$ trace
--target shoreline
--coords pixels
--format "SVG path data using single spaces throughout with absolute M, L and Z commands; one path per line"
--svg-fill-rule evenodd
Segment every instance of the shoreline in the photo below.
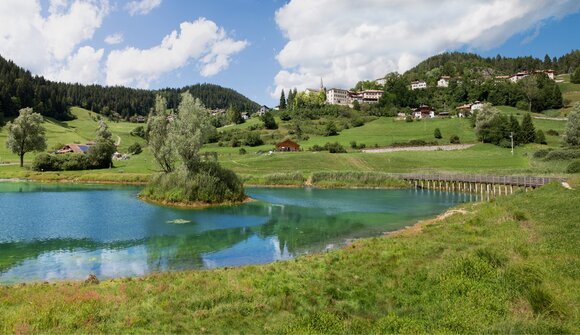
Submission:
M 212 203 L 198 202 L 200 201 L 191 202 L 172 202 L 165 200 L 159 200 L 151 199 L 141 195 L 138 195 L 137 198 L 145 202 L 150 204 L 181 209 L 203 209 L 217 207 L 232 206 L 236 206 L 256 201 L 256 200 L 248 196 L 245 197 L 243 201 L 237 202 Z

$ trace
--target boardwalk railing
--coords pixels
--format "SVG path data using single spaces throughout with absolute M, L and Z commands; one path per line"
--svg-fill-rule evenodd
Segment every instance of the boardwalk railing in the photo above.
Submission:
M 392 177 L 412 181 L 432 181 L 455 182 L 480 184 L 484 184 L 516 186 L 536 188 L 552 182 L 562 182 L 567 180 L 563 178 L 524 176 L 501 176 L 479 175 L 453 174 L 397 174 Z

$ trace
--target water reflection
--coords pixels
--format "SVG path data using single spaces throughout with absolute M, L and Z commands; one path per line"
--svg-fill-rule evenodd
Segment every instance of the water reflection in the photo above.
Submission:
M 249 189 L 248 193 L 258 201 L 238 206 L 195 210 L 174 209 L 147 204 L 136 199 L 139 189 L 135 187 L 85 186 L 73 185 L 49 185 L 22 183 L 0 183 L 0 282 L 84 278 L 92 272 L 100 278 L 141 275 L 156 271 L 169 271 L 264 263 L 289 259 L 301 254 L 322 251 L 342 245 L 349 239 L 376 235 L 401 228 L 426 216 L 432 216 L 459 202 L 472 200 L 472 196 L 438 191 L 414 190 L 329 190 L 307 189 Z M 180 222 L 184 224 L 171 224 L 167 222 Z

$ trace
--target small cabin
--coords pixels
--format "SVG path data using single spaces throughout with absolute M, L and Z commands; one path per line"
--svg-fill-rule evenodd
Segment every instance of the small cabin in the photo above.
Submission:
M 276 145 L 276 150 L 279 151 L 286 151 L 286 152 L 290 151 L 292 152 L 299 151 L 300 147 L 300 145 L 293 141 L 289 140 L 286 140 L 277 144 Z

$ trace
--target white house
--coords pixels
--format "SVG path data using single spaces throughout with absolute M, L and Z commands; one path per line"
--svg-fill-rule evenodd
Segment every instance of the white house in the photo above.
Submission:
M 449 86 L 449 80 L 452 79 L 448 76 L 443 76 L 438 80 L 437 85 L 437 87 L 441 87 L 446 88 Z
M 528 73 L 527 71 L 521 71 L 523 72 L 519 72 L 511 76 L 510 76 L 509 80 L 515 83 L 516 83 L 520 80 L 530 75 Z
M 555 71 L 553 70 L 536 70 L 535 73 L 543 73 L 547 75 L 549 79 L 554 80 L 555 80 Z
M 435 118 L 435 112 L 430 106 L 426 105 L 421 105 L 421 106 L 415 109 L 412 114 L 415 119 L 431 118 Z
M 362 92 L 362 96 L 363 102 L 370 103 L 378 103 L 378 102 L 384 92 L 381 90 L 366 90 Z
M 250 119 L 250 117 L 249 113 L 245 112 L 242 112 L 241 115 L 244 120 L 246 120 Z
M 412 82 L 411 83 L 411 89 L 413 90 L 420 89 L 424 89 L 428 86 L 427 85 L 425 81 L 414 81 Z
M 260 106 L 262 107 L 255 113 L 259 116 L 262 116 L 271 109 L 264 105 Z
M 347 105 L 351 103 L 351 99 L 348 90 L 333 88 L 330 89 L 326 91 L 326 102 L 327 104 L 338 105 Z
M 379 85 L 385 85 L 386 83 L 386 78 L 379 78 L 375 80 L 375 83 Z
M 470 107 L 470 109 L 472 113 L 477 110 L 481 109 L 483 107 L 483 103 L 479 101 L 475 101 Z

